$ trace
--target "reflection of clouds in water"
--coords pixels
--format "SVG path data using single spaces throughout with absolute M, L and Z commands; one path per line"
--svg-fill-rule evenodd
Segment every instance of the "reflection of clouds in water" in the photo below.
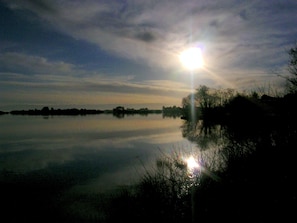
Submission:
M 135 132 L 135 134 L 131 134 L 131 136 L 123 137 L 114 137 L 111 142 L 110 139 L 103 139 L 97 140 L 108 145 L 112 145 L 114 147 L 119 148 L 123 147 L 125 148 L 129 148 L 134 147 L 132 142 L 140 142 L 152 144 L 156 144 L 156 146 L 164 144 L 173 144 L 178 143 L 183 140 L 181 134 L 178 130 L 174 129 L 163 129 L 167 131 L 165 133 L 160 131 L 153 131 L 148 134 L 142 134 L 142 132 Z M 97 141 L 93 141 L 92 144 L 97 144 Z
M 59 152 L 52 150 L 26 150 L 28 151 L 15 152 L 7 154 L 0 156 L 1 163 L 0 166 L 0 170 L 7 170 L 20 173 L 21 172 L 26 172 L 40 169 L 45 168 L 50 164 L 61 164 L 73 160 L 72 152 L 69 152 L 69 150 L 59 150 Z
M 9 127 L 6 131 L 0 131 L 2 133 L 0 145 L 0 170 L 5 170 L 21 172 L 25 172 L 45 168 L 49 165 L 60 165 L 74 161 L 80 157 L 85 156 L 85 157 L 99 154 L 103 156 L 106 155 L 106 150 L 113 151 L 113 156 L 118 156 L 119 149 L 123 150 L 127 153 L 134 151 L 140 152 L 144 150 L 144 143 L 149 143 L 151 147 L 157 148 L 160 144 L 171 143 L 182 139 L 179 128 L 179 120 L 169 119 L 162 119 L 160 115 L 147 117 L 135 116 L 119 120 L 110 115 L 104 116 L 97 116 L 75 117 L 51 117 L 50 120 L 45 120 L 39 117 L 18 117 L 20 116 L 9 117 L 6 123 Z
M 143 167 L 136 158 L 135 158 L 131 160 L 133 161 L 130 165 L 123 168 L 117 169 L 116 171 L 105 173 L 96 178 L 92 179 L 88 181 L 83 184 L 73 186 L 70 191 L 72 193 L 100 193 L 105 192 L 112 191 L 115 189 L 125 186 L 133 185 L 135 183 L 145 174 L 145 170 Z
M 145 173 L 146 169 L 153 169 L 156 164 L 156 157 L 160 155 L 160 149 L 164 152 L 170 151 L 178 143 L 186 141 L 181 134 L 180 129 L 181 119 L 163 119 L 161 115 L 144 117 L 140 116 L 133 116 L 118 120 L 111 115 L 106 116 L 96 115 L 81 117 L 53 117 L 45 120 L 40 117 L 23 117 L 15 116 L 5 123 L 10 127 L 5 131 L 0 129 L 0 175 L 3 170 L 15 172 L 25 181 L 32 180 L 37 182 L 48 181 L 62 186 L 66 183 L 69 187 L 62 193 L 60 198 L 68 209 L 78 204 L 83 210 L 89 210 L 89 204 L 80 199 L 76 199 L 73 205 L 73 197 L 100 193 L 115 189 L 120 186 L 133 184 Z
M 148 137 L 144 138 L 143 140 L 148 143 L 163 144 L 171 143 L 172 144 L 180 142 L 182 138 L 181 133 L 178 131 L 171 131 L 173 132 L 169 132 L 161 134 L 153 134 Z

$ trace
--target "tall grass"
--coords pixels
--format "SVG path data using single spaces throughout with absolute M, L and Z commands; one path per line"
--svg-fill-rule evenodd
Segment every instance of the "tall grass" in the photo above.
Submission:
M 110 204 L 106 207 L 108 212 L 106 222 L 179 222 L 190 222 L 192 217 L 192 195 L 192 188 L 196 187 L 199 183 L 198 173 L 194 174 L 188 171 L 187 164 L 183 158 L 184 154 L 180 151 L 176 151 L 169 155 L 162 154 L 164 155 L 157 159 L 156 162 L 155 168 L 150 170 L 146 169 L 146 172 L 139 182 L 133 186 L 123 188 L 115 194 L 110 197 Z

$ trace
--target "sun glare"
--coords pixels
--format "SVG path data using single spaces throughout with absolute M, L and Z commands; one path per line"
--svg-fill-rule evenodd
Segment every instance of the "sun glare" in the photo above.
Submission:
M 193 70 L 196 69 L 201 68 L 203 65 L 203 60 L 202 56 L 201 49 L 197 47 L 193 47 L 183 51 L 180 55 L 179 58 L 181 62 L 185 68 Z

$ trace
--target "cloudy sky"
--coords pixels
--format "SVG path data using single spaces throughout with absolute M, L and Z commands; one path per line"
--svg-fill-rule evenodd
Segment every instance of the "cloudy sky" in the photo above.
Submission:
M 275 73 L 286 74 L 285 68 L 288 58 L 287 50 L 294 45 L 297 39 L 297 0 L 291 0 L 182 0 L 48 0 L 0 0 L 0 110 L 8 111 L 12 109 L 35 108 L 42 108 L 43 106 L 109 109 L 119 105 L 137 108 L 143 107 L 158 108 L 175 105 L 180 106 L 182 98 L 186 96 L 195 88 L 201 85 L 217 88 L 233 88 L 237 90 L 252 89 L 269 85 L 281 86 L 284 80 Z M 200 47 L 205 66 L 193 72 L 183 67 L 179 59 L 180 52 L 190 47 Z

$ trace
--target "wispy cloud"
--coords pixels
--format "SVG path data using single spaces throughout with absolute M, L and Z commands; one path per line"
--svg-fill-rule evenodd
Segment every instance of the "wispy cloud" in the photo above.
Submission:
M 252 87 L 257 83 L 272 81 L 283 81 L 276 78 L 273 71 L 285 66 L 287 58 L 286 50 L 296 41 L 297 31 L 296 23 L 297 17 L 297 2 L 293 0 L 277 1 L 259 1 L 255 0 L 247 1 L 227 0 L 223 1 L 189 0 L 157 1 L 135 0 L 120 1 L 104 0 L 100 1 L 90 0 L 85 1 L 31 0 L 26 1 L 16 0 L 4 0 L 10 8 L 16 12 L 22 12 L 28 17 L 39 22 L 40 26 L 47 30 L 54 30 L 70 38 L 87 42 L 93 44 L 108 55 L 114 56 L 115 60 L 121 58 L 151 69 L 149 75 L 144 71 L 121 74 L 121 72 L 92 70 L 61 59 L 54 60 L 43 56 L 18 51 L 10 52 L 6 51 L 0 55 L 0 61 L 2 73 L 6 72 L 17 73 L 23 75 L 31 73 L 34 77 L 36 89 L 40 80 L 40 86 L 48 83 L 53 90 L 63 86 L 65 90 L 73 88 L 94 92 L 110 92 L 131 94 L 136 91 L 140 94 L 165 95 L 166 92 L 176 96 L 190 91 L 189 77 L 185 75 L 188 71 L 182 68 L 178 59 L 179 52 L 189 46 L 201 46 L 205 63 L 205 70 L 200 70 L 195 76 L 194 87 L 203 84 L 209 84 L 215 87 L 224 87 L 245 88 Z M 4 75 L 2 81 L 13 81 Z M 32 76 L 31 86 L 34 81 Z
M 296 16 L 296 3 L 292 1 L 286 1 L 282 2 L 276 1 L 265 2 L 253 1 L 238 3 L 238 1 L 185 1 L 159 1 L 155 2 L 139 1 L 125 1 L 121 2 L 111 1 L 89 1 L 79 2 L 65 1 L 61 2 L 45 1 L 41 4 L 37 1 L 11 1 L 20 6 L 36 13 L 48 23 L 71 36 L 93 42 L 107 51 L 123 57 L 139 60 L 152 66 L 160 66 L 164 68 L 176 68 L 178 63 L 176 55 L 180 50 L 188 45 L 199 44 L 205 48 L 205 55 L 210 66 L 222 66 L 226 68 L 232 66 L 239 66 L 244 62 L 248 65 L 257 65 L 256 61 L 263 55 L 262 60 L 264 68 L 271 59 L 269 55 L 271 51 L 277 51 L 291 44 L 291 39 L 292 32 L 296 34 L 297 30 L 294 23 Z
M 1 69 L 5 71 L 6 70 L 12 72 L 19 72 L 33 74 L 52 74 L 56 73 L 63 74 L 68 74 L 70 70 L 72 70 L 74 66 L 71 64 L 62 62 L 62 61 L 57 62 L 49 61 L 45 58 L 44 57 L 34 56 L 18 53 L 3 53 L 5 54 L 0 54 L 0 63 Z

